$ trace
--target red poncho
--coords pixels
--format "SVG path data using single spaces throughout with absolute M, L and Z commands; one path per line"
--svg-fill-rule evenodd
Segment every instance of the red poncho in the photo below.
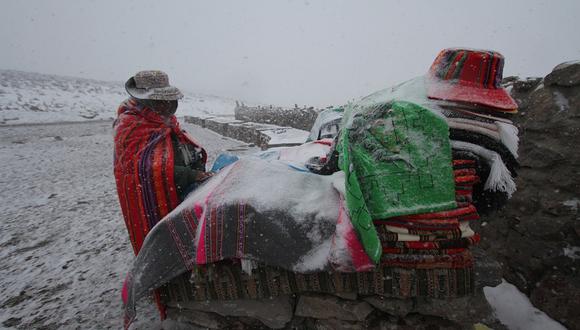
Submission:
M 121 104 L 118 110 L 118 117 L 114 124 L 115 143 L 114 164 L 114 170 L 119 200 L 132 245 L 136 255 L 140 250 L 144 239 L 153 226 L 178 205 L 179 201 L 174 180 L 174 154 L 171 137 L 172 133 L 176 136 L 179 143 L 190 144 L 202 150 L 203 160 L 204 165 L 207 158 L 206 152 L 191 137 L 181 130 L 175 116 L 163 117 L 152 110 L 139 104 L 135 100 L 131 99 Z

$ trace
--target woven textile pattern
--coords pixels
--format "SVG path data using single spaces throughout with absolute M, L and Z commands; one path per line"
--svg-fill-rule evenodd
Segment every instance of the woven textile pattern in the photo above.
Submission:
M 174 179 L 173 150 L 171 140 L 171 134 L 175 134 L 181 143 L 188 144 L 200 148 L 190 137 L 181 130 L 175 116 L 165 119 L 150 109 L 139 105 L 135 100 L 131 99 L 122 103 L 118 110 L 118 117 L 114 124 L 115 137 L 114 170 L 119 200 L 129 235 L 135 254 L 139 252 L 146 235 L 160 220 L 179 204 Z M 203 150 L 203 163 L 207 156 Z

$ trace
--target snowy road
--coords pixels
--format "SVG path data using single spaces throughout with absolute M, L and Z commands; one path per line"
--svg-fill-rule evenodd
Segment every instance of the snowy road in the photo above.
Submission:
M 112 170 L 112 134 L 110 121 L 100 122 L 0 127 L 0 317 L 1 327 L 26 329 L 35 328 L 49 329 L 74 328 L 91 329 L 120 328 L 122 323 L 119 291 L 133 256 L 118 204 Z M 184 128 L 208 150 L 210 165 L 217 154 L 229 149 L 237 154 L 258 151 L 246 148 L 244 143 L 223 137 L 202 128 L 185 124 Z M 155 310 L 147 307 L 152 321 L 156 319 Z

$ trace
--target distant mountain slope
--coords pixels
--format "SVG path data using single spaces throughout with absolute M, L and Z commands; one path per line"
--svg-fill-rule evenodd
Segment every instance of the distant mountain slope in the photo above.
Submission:
M 110 82 L 87 79 L 17 71 L 7 70 L 0 70 L 0 124 L 44 123 L 49 122 L 78 121 L 115 118 L 116 110 L 120 102 L 128 97 L 122 82 Z M 235 101 L 230 99 L 213 96 L 194 94 L 182 90 L 186 96 L 181 100 L 177 116 L 210 114 L 215 115 L 234 115 Z

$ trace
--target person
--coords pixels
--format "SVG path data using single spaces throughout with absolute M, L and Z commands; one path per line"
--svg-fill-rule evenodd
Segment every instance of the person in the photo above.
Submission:
M 137 256 L 149 231 L 166 215 L 185 199 L 186 195 L 211 176 L 205 169 L 207 157 L 206 151 L 185 132 L 180 127 L 175 115 L 178 105 L 178 100 L 184 96 L 177 88 L 169 84 L 168 75 L 161 71 L 140 71 L 126 82 L 125 87 L 130 97 L 118 107 L 117 118 L 113 124 L 115 148 L 114 155 L 114 171 L 120 205 L 134 252 Z

